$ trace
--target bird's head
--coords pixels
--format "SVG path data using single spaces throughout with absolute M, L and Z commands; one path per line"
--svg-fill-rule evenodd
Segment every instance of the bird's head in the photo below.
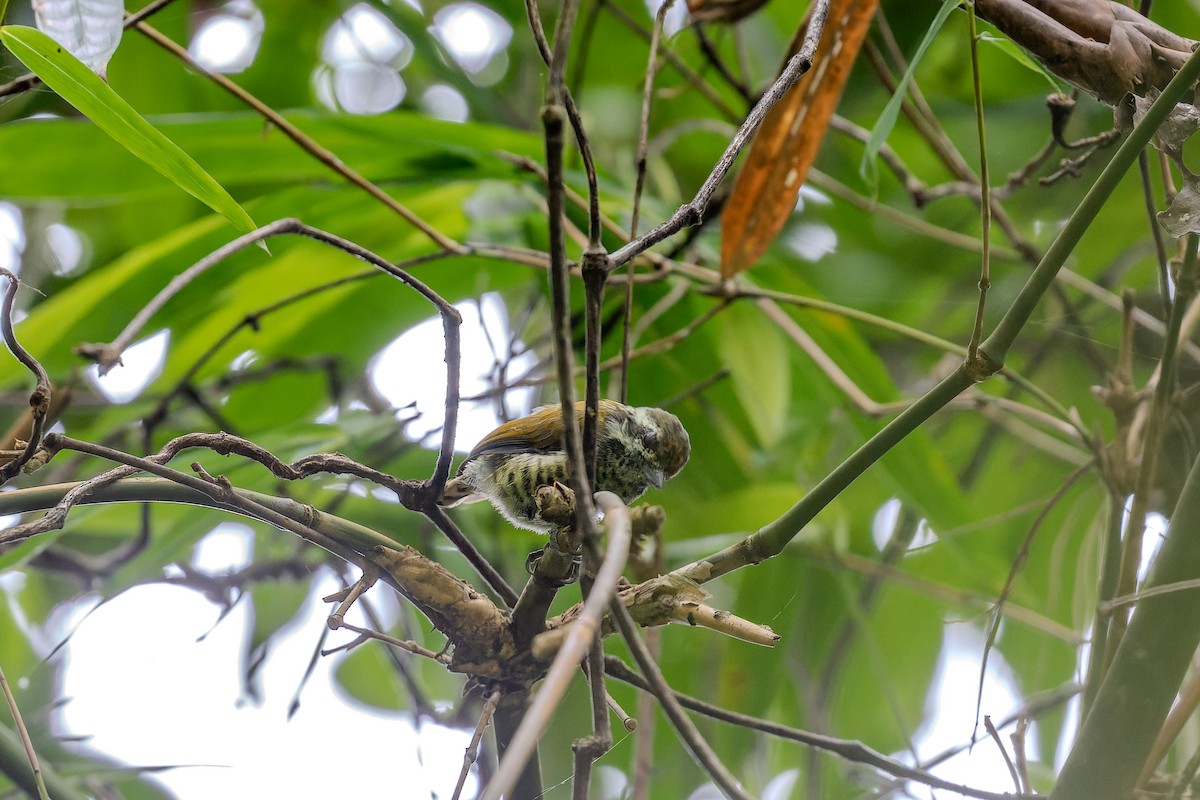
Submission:
M 690 454 L 690 439 L 682 424 L 675 415 L 658 408 L 640 407 L 630 409 L 631 413 L 625 422 L 619 435 L 626 440 L 626 446 L 641 455 L 644 461 L 643 470 L 650 483 L 659 489 L 665 480 L 674 477 L 687 462 Z

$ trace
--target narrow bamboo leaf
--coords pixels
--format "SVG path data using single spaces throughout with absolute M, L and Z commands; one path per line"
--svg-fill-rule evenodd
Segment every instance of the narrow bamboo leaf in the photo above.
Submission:
M 810 70 L 772 109 L 762 123 L 722 216 L 721 272 L 726 279 L 752 266 L 777 236 L 794 209 L 798 193 L 818 151 L 879 0 L 834 0 Z M 808 22 L 804 22 L 792 43 L 792 53 L 800 48 Z
M 874 163 L 879 151 L 895 124 L 908 86 L 916 69 L 928 48 L 952 11 L 960 5 L 963 0 L 943 0 L 942 5 L 927 31 L 894 93 L 873 128 L 860 165 L 860 175 L 874 183 Z
M 143 118 L 92 71 L 43 32 L 24 26 L 5 26 L 0 29 L 0 41 L 48 86 L 79 110 L 116 141 L 180 187 L 225 217 L 243 233 L 256 229 L 255 223 L 227 191 L 190 157 Z
M 119 44 L 123 31 L 123 17 L 124 9 L 122 0 L 41 0 L 33 4 L 38 29 L 47 34 L 96 73 L 104 75 L 107 64 Z
M 982 32 L 979 37 L 980 42 L 992 44 L 1019 64 L 1040 75 L 1049 83 L 1053 91 L 1060 92 L 1064 90 L 1064 83 L 1039 62 L 1010 39 Z

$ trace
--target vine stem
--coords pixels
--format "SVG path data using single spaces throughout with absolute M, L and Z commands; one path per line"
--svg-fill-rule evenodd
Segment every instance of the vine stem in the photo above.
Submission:
M 990 173 L 987 152 L 985 123 L 978 53 L 978 35 L 974 2 L 970 2 L 968 18 L 974 101 L 980 155 L 980 209 L 982 248 L 978 306 L 973 330 L 968 348 L 968 361 L 975 361 L 983 331 L 987 295 L 990 288 L 991 200 Z
M 0 668 L 0 691 L 2 691 L 9 709 L 12 715 L 33 774 L 38 796 L 42 800 L 50 800 L 39 760 L 12 691 L 2 668 Z

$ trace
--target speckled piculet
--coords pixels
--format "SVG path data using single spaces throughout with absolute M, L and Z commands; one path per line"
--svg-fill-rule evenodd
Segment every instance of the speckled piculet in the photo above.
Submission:
M 460 466 L 456 476 L 447 482 L 440 504 L 447 506 L 486 499 L 516 527 L 547 533 L 555 527 L 536 517 L 535 494 L 539 487 L 567 481 L 568 460 L 563 448 L 563 428 L 561 406 L 546 406 L 535 410 L 531 415 L 504 424 L 480 441 Z M 641 496 L 650 486 L 658 487 L 681 470 L 691 454 L 689 436 L 676 416 L 657 408 L 627 406 L 613 401 L 599 401 L 596 449 L 596 491 L 609 490 L 628 503 Z M 576 419 L 582 430 L 584 403 L 576 404 Z

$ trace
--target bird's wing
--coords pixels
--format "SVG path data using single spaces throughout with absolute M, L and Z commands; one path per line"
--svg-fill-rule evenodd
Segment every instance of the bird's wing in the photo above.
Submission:
M 506 454 L 528 452 L 544 453 L 561 449 L 563 429 L 560 407 L 546 406 L 538 409 L 528 416 L 503 424 L 483 438 L 468 455 L 467 462 L 484 454 Z
M 464 464 L 484 454 L 506 454 L 527 452 L 538 453 L 548 453 L 562 450 L 563 429 L 561 407 L 557 405 L 539 407 L 528 416 L 505 423 L 484 437 L 466 457 Z M 621 404 L 601 399 L 598 411 L 600 423 L 604 421 L 605 417 Z M 577 424 L 582 427 L 584 415 L 584 402 L 578 402 L 575 407 Z

